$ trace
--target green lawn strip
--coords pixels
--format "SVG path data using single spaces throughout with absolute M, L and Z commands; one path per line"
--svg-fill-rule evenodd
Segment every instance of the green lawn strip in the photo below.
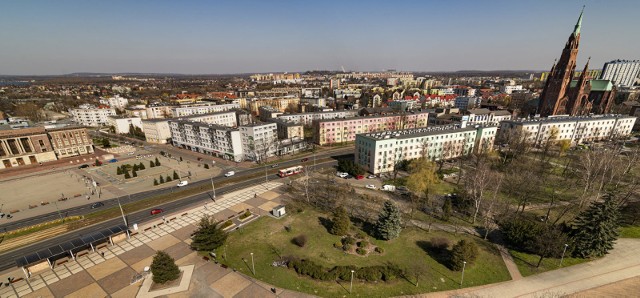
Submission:
M 509 251 L 521 274 L 526 277 L 532 275 L 560 268 L 560 258 L 544 258 L 539 268 L 536 268 L 539 258 L 537 255 L 520 252 L 510 249 Z M 575 258 L 565 255 L 565 257 L 562 261 L 562 267 L 566 267 L 590 261 L 590 259 Z
M 24 228 L 18 230 L 0 234 L 0 237 L 3 237 L 3 241 L 14 238 L 31 234 L 37 232 L 67 224 L 80 220 L 82 218 L 79 216 L 75 216 L 71 217 L 67 217 L 64 221 L 60 220 L 56 220 L 39 224 L 37 225 Z
M 476 264 L 466 267 L 464 287 L 473 286 L 509 280 L 510 276 L 499 254 L 492 245 L 476 238 L 439 232 L 427 233 L 418 229 L 404 229 L 400 238 L 389 241 L 380 241 L 368 236 L 369 242 L 384 249 L 383 255 L 371 251 L 368 256 L 345 254 L 342 250 L 334 248 L 333 244 L 340 241 L 340 237 L 329 234 L 320 223 L 320 217 L 327 217 L 323 214 L 307 209 L 301 213 L 289 214 L 280 220 L 264 216 L 230 235 L 225 247 L 217 249 L 218 256 L 223 256 L 226 249 L 227 258 L 221 262 L 251 277 L 251 254 L 253 251 L 257 278 L 278 287 L 326 297 L 334 297 L 348 295 L 349 282 L 327 282 L 317 281 L 305 276 L 300 276 L 292 269 L 272 266 L 272 262 L 279 259 L 278 255 L 309 259 L 329 269 L 337 265 L 353 265 L 360 267 L 395 263 L 403 269 L 418 265 L 426 269 L 426 274 L 420 278 L 419 287 L 414 286 L 415 277 L 404 278 L 400 277 L 392 281 L 372 283 L 354 280 L 354 294 L 366 297 L 382 297 L 413 294 L 459 288 L 460 277 L 461 273 L 452 271 L 432 257 L 423 249 L 430 239 L 440 237 L 449 239 L 452 245 L 461 239 L 476 241 L 480 249 Z M 294 245 L 290 240 L 301 234 L 305 234 L 309 240 L 304 249 Z M 292 228 L 290 233 L 283 228 L 288 224 Z
M 620 228 L 620 238 L 640 238 L 640 226 L 624 226 Z

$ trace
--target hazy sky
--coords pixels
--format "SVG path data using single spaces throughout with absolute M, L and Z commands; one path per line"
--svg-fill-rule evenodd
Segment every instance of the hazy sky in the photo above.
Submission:
M 347 69 L 361 71 L 391 69 L 421 71 L 524 69 L 547 70 L 560 54 L 582 8 L 586 4 L 578 62 L 580 69 L 588 56 L 592 56 L 592 67 L 600 68 L 604 62 L 614 59 L 640 59 L 640 0 L 557 1 L 493 1 L 489 0 L 449 1 L 404 1 L 397 0 L 375 1 L 286 1 L 282 0 L 236 1 L 154 1 L 148 0 L 110 1 L 16 1 L 4 0 L 0 6 L 0 74 L 62 74 L 76 72 L 133 72 L 222 73 L 300 71 L 313 69 L 336 70 L 343 66 Z

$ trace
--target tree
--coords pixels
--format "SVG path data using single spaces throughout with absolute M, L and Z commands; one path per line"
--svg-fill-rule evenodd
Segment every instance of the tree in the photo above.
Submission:
M 482 202 L 485 196 L 485 191 L 492 185 L 493 181 L 494 173 L 491 169 L 490 160 L 485 154 L 474 154 L 473 158 L 474 170 L 468 172 L 465 176 L 465 182 L 464 186 L 467 197 L 472 200 L 474 208 L 472 219 L 472 224 L 475 224 L 478 215 L 481 207 Z
M 164 177 L 162 176 L 160 176 L 159 179 L 159 183 L 161 184 L 165 183 Z
M 620 212 L 620 205 L 612 195 L 605 195 L 602 202 L 593 202 L 588 209 L 582 212 L 574 221 L 571 227 L 569 234 L 574 255 L 582 258 L 599 257 L 607 254 L 609 250 L 613 248 L 613 244 L 618 237 L 618 233 Z
M 153 186 L 154 185 L 155 186 L 159 185 L 158 180 L 154 178 Z
M 349 230 L 350 224 L 350 220 L 344 207 L 340 206 L 335 209 L 332 220 L 332 223 L 330 231 L 331 234 L 342 236 L 347 234 Z
M 139 170 L 145 170 L 145 167 L 143 163 L 141 161 L 138 165 Z
M 131 176 L 128 170 L 125 170 L 124 174 L 124 178 L 126 179 L 130 179 L 131 177 Z
M 179 179 L 179 177 L 176 171 L 173 171 L 173 180 L 175 180 Z
M 544 227 L 540 233 L 536 233 L 533 239 L 531 239 L 527 245 L 529 250 L 540 257 L 536 267 L 540 267 L 542 260 L 549 257 L 559 257 L 563 251 L 564 245 L 567 241 L 567 237 L 558 227 L 550 225 L 544 225 Z
M 452 203 L 450 198 L 446 198 L 445 197 L 444 202 L 442 209 L 442 218 L 444 221 L 448 221 L 451 215 L 452 211 Z
M 474 262 L 477 257 L 478 253 L 478 249 L 475 243 L 470 241 L 465 240 L 461 240 L 456 244 L 454 245 L 451 252 L 450 267 L 453 270 L 457 271 L 461 271 L 463 267 L 465 262 L 470 265 Z
M 155 166 L 160 166 L 161 165 L 160 162 L 156 156 L 155 161 Z
M 116 175 L 117 174 L 118 175 L 122 175 L 123 173 L 121 168 L 119 167 L 117 167 Z
M 155 167 L 155 163 L 152 161 L 150 161 L 150 168 L 151 168 Z
M 171 176 L 167 175 L 165 181 L 167 182 L 171 182 L 172 180 Z
M 428 204 L 429 200 L 429 193 L 434 184 L 438 183 L 439 179 L 437 175 L 435 170 L 435 166 L 432 162 L 425 158 L 421 158 L 412 162 L 410 165 L 410 174 L 407 178 L 407 182 L 406 184 L 409 189 L 415 192 L 424 194 L 424 204 Z M 418 206 L 419 208 L 424 206 Z
M 110 148 L 111 146 L 109 139 L 105 138 L 103 139 L 102 140 L 102 144 L 104 148 Z
M 180 271 L 173 258 L 163 251 L 158 251 L 154 257 L 150 268 L 153 275 L 153 282 L 156 283 L 163 284 L 169 281 L 176 280 L 180 275 Z
M 375 228 L 378 238 L 385 240 L 390 240 L 395 238 L 399 236 L 402 228 L 401 225 L 401 218 L 400 213 L 396 205 L 389 201 L 385 201 L 383 208 L 378 217 L 378 219 L 375 225 Z
M 132 171 L 132 176 L 135 177 L 139 176 L 137 175 L 137 171 L 135 170 Z
M 199 251 L 213 251 L 224 244 L 228 235 L 222 228 L 219 222 L 212 216 L 207 215 L 202 218 L 201 219 L 196 230 L 191 235 L 192 241 L 190 245 L 192 249 Z
M 138 164 L 134 164 L 132 168 L 133 168 L 133 171 L 138 171 L 139 169 Z

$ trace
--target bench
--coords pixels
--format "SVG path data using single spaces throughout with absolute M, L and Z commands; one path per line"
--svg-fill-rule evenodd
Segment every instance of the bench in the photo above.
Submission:
M 16 283 L 20 281 L 24 280 L 24 278 L 20 277 L 21 278 L 12 279 L 11 281 L 12 285 L 14 283 Z
M 189 213 L 184 213 L 180 216 L 185 216 Z

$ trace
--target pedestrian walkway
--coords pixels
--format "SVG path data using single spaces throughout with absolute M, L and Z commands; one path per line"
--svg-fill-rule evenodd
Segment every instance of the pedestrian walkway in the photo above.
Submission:
M 54 269 L 35 274 L 31 278 L 19 280 L 22 275 L 22 270 L 18 269 L 2 273 L 0 278 L 15 277 L 16 282 L 0 287 L 0 297 L 107 297 L 135 297 L 139 289 L 140 283 L 131 284 L 132 277 L 149 266 L 156 251 L 163 250 L 174 258 L 178 266 L 195 265 L 189 291 L 175 294 L 179 296 L 226 297 L 251 297 L 274 296 L 271 286 L 205 260 L 189 248 L 191 234 L 196 228 L 198 222 L 204 215 L 211 215 L 218 219 L 223 220 L 249 209 L 255 214 L 266 215 L 272 206 L 281 204 L 281 193 L 278 189 L 282 182 L 270 182 L 223 195 L 215 200 L 197 208 L 167 215 L 152 222 L 139 225 L 138 230 L 134 231 L 131 238 L 114 244 L 101 247 L 94 252 L 89 250 L 77 253 L 77 260 L 63 260 L 58 262 Z M 304 297 L 304 294 L 278 289 L 275 294 L 279 297 Z

